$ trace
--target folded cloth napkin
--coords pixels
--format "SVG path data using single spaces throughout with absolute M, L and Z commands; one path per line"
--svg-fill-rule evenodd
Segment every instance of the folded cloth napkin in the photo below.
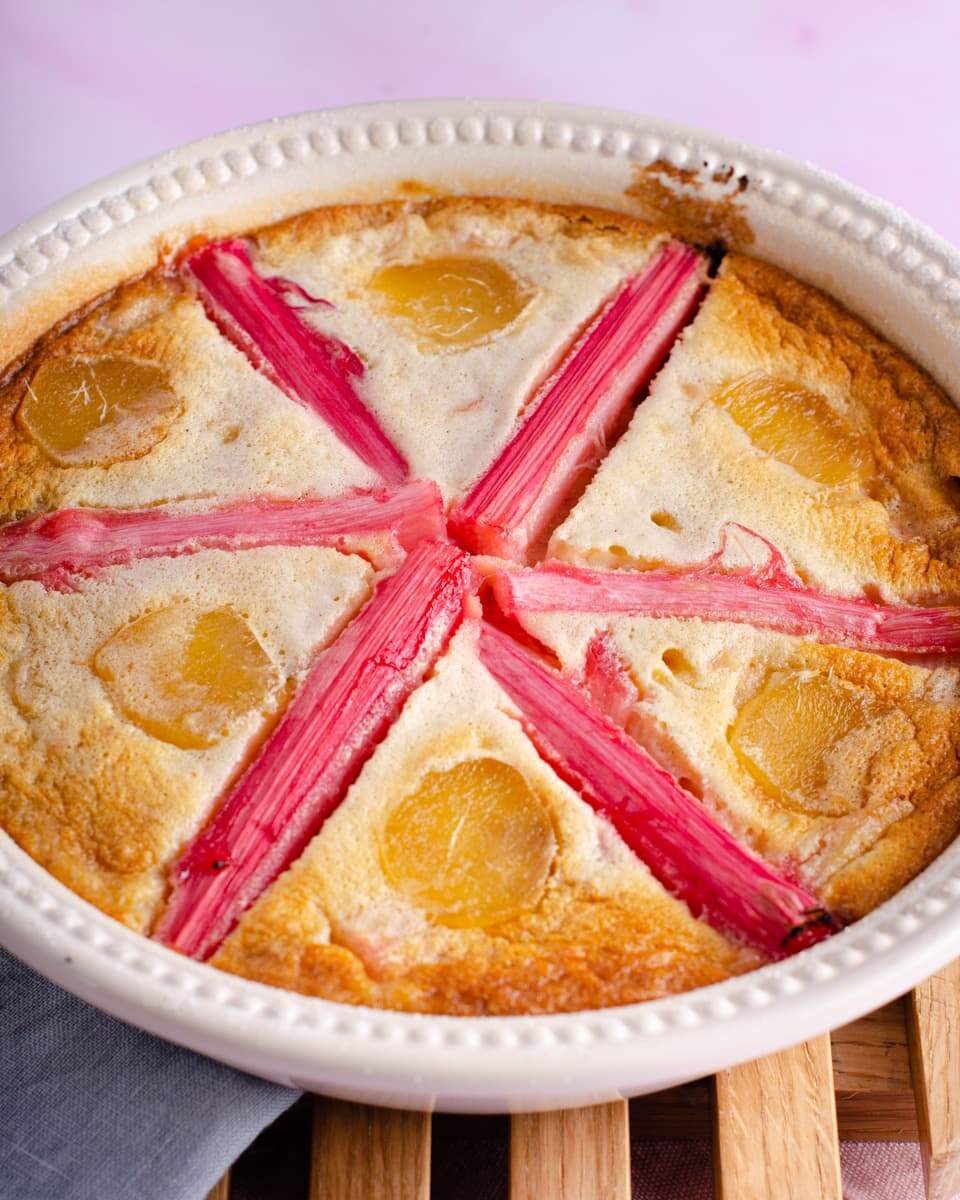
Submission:
M 199 1200 L 256 1135 L 295 1101 L 300 1093 L 259 1080 L 142 1032 L 87 1005 L 45 980 L 0 948 L 0 1200 Z

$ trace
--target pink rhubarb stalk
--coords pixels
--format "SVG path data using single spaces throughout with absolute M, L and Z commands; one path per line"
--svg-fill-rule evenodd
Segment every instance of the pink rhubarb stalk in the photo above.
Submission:
M 240 550 L 269 545 L 290 546 L 321 545 L 348 551 L 364 550 L 376 556 L 380 565 L 394 562 L 421 539 L 444 537 L 443 501 L 434 483 L 416 482 L 398 488 L 358 492 L 335 498 L 275 499 L 260 497 L 197 511 L 152 508 L 143 510 L 67 509 L 26 519 L 0 527 L 0 582 L 9 583 L 32 578 L 54 587 L 70 587 L 70 577 L 142 559 L 188 554 L 204 549 Z
M 639 692 L 617 647 L 615 640 L 609 631 L 602 631 L 591 638 L 586 649 L 581 685 L 595 705 L 618 725 L 625 727 L 630 716 L 639 701 Z
M 690 248 L 672 242 L 658 253 L 646 270 L 627 280 L 594 320 L 551 378 L 540 388 L 512 439 L 451 515 L 451 532 L 471 552 L 522 560 L 530 546 L 542 536 L 561 504 L 581 479 L 583 471 L 597 464 L 609 439 L 623 426 L 631 402 L 648 384 L 699 301 L 703 285 L 702 258 Z
M 204 959 L 212 955 L 243 913 L 300 854 L 338 805 L 411 693 L 443 651 L 462 618 L 472 582 L 468 557 L 451 544 L 420 542 L 395 574 L 380 582 L 367 605 L 317 661 L 259 753 L 227 795 L 207 825 L 172 870 L 172 894 L 154 936 L 188 956 Z
M 554 562 L 519 571 L 501 571 L 492 576 L 495 599 L 506 615 L 522 624 L 524 616 L 537 613 L 573 611 L 657 617 L 675 617 L 744 623 L 785 633 L 864 649 L 920 655 L 960 653 L 960 607 L 913 607 L 877 603 L 862 597 L 843 597 L 820 592 L 803 584 L 789 569 L 780 551 L 750 531 L 742 530 L 766 544 L 770 556 L 764 565 L 739 572 L 716 569 L 721 551 L 699 567 L 675 570 L 592 570 Z
M 837 924 L 808 892 L 782 876 L 747 849 L 711 817 L 708 811 L 614 722 L 594 708 L 575 685 L 533 657 L 502 632 L 484 624 L 479 646 L 482 661 L 519 710 L 525 729 L 538 750 L 596 811 L 608 818 L 622 838 L 666 888 L 686 903 L 692 912 L 731 937 L 748 943 L 770 958 L 784 957 L 833 933 Z
M 196 284 L 209 317 L 258 369 L 269 376 L 286 394 L 323 418 L 338 438 L 387 483 L 400 484 L 408 476 L 408 464 L 353 388 L 350 377 L 363 375 L 363 364 L 356 354 L 337 339 L 325 336 L 310 326 L 287 299 L 291 292 L 321 304 L 284 280 L 262 277 L 253 267 L 246 242 L 236 239 L 206 244 L 183 260 L 181 271 Z

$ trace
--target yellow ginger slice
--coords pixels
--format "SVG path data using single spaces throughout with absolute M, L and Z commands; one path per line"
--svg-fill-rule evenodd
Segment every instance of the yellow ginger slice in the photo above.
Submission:
M 120 357 L 85 359 L 55 357 L 43 361 L 31 379 L 16 418 L 21 429 L 49 459 L 60 466 L 79 467 L 108 466 L 116 462 L 143 457 L 165 437 L 183 408 L 164 371 L 155 365 Z
M 118 630 L 96 652 L 92 665 L 118 710 L 146 733 L 183 749 L 202 749 L 212 746 L 228 734 L 232 722 L 263 703 L 279 681 L 277 671 L 248 623 L 230 604 L 204 612 L 189 604 L 178 603 L 144 615 Z
M 556 837 L 547 811 L 519 771 L 504 762 L 489 757 L 466 760 L 447 770 L 431 772 L 391 810 L 382 833 L 381 862 L 390 884 L 426 910 L 437 922 L 450 927 L 482 927 L 509 920 L 536 906 L 542 896 L 556 849 Z
M 739 711 L 728 732 L 728 739 L 742 767 L 772 796 L 790 808 L 813 815 L 841 816 L 861 807 L 869 793 L 870 769 L 878 754 L 899 742 L 910 743 L 912 727 L 904 712 L 881 702 L 873 693 L 830 674 L 811 671 L 775 671 Z
M 834 410 L 823 396 L 802 386 L 755 373 L 726 384 L 715 394 L 715 400 L 746 433 L 755 447 L 814 482 L 829 486 L 855 486 L 865 483 L 871 473 L 871 455 L 865 440 Z
M 384 267 L 375 274 L 368 286 L 382 297 L 390 315 L 409 324 L 425 349 L 464 349 L 481 342 L 499 332 L 515 320 L 527 305 L 532 293 L 506 268 L 491 258 L 476 256 L 451 255 Z

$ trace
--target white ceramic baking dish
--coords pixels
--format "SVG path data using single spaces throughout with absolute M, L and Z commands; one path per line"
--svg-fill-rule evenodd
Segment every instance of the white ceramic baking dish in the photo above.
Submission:
M 752 250 L 840 298 L 930 370 L 952 396 L 960 396 L 960 254 L 902 212 L 810 167 L 736 142 L 648 118 L 579 107 L 494 102 L 429 101 L 310 113 L 219 135 L 141 164 L 76 193 L 0 240 L 0 361 L 20 352 L 52 320 L 155 261 L 158 245 L 175 244 L 190 233 L 235 231 L 322 203 L 385 198 L 411 179 L 442 191 L 528 196 L 630 209 L 625 192 L 639 167 L 659 159 L 693 172 L 711 194 L 729 167 L 750 182 L 737 200 L 756 237 Z M 960 952 L 960 841 L 885 906 L 838 936 L 789 960 L 696 992 L 641 1005 L 547 1017 L 451 1018 L 366 1010 L 271 989 L 184 959 L 117 924 L 65 889 L 0 832 L 0 942 L 58 983 L 104 1009 L 157 1034 L 271 1079 L 343 1097 L 388 1105 L 467 1111 L 511 1111 L 578 1105 L 656 1090 L 777 1049 L 848 1021 L 896 996 Z

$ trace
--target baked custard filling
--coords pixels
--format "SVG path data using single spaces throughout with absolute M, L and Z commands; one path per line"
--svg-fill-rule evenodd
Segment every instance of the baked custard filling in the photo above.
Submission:
M 200 240 L 73 316 L 64 313 L 0 382 L 0 825 L 46 869 L 108 914 L 184 954 L 254 980 L 351 1003 L 452 1014 L 550 1012 L 633 1002 L 700 986 L 804 950 L 883 903 L 960 833 L 960 524 L 960 412 L 925 373 L 831 299 L 757 259 L 712 253 L 621 212 L 463 197 L 321 208 L 232 239 Z

